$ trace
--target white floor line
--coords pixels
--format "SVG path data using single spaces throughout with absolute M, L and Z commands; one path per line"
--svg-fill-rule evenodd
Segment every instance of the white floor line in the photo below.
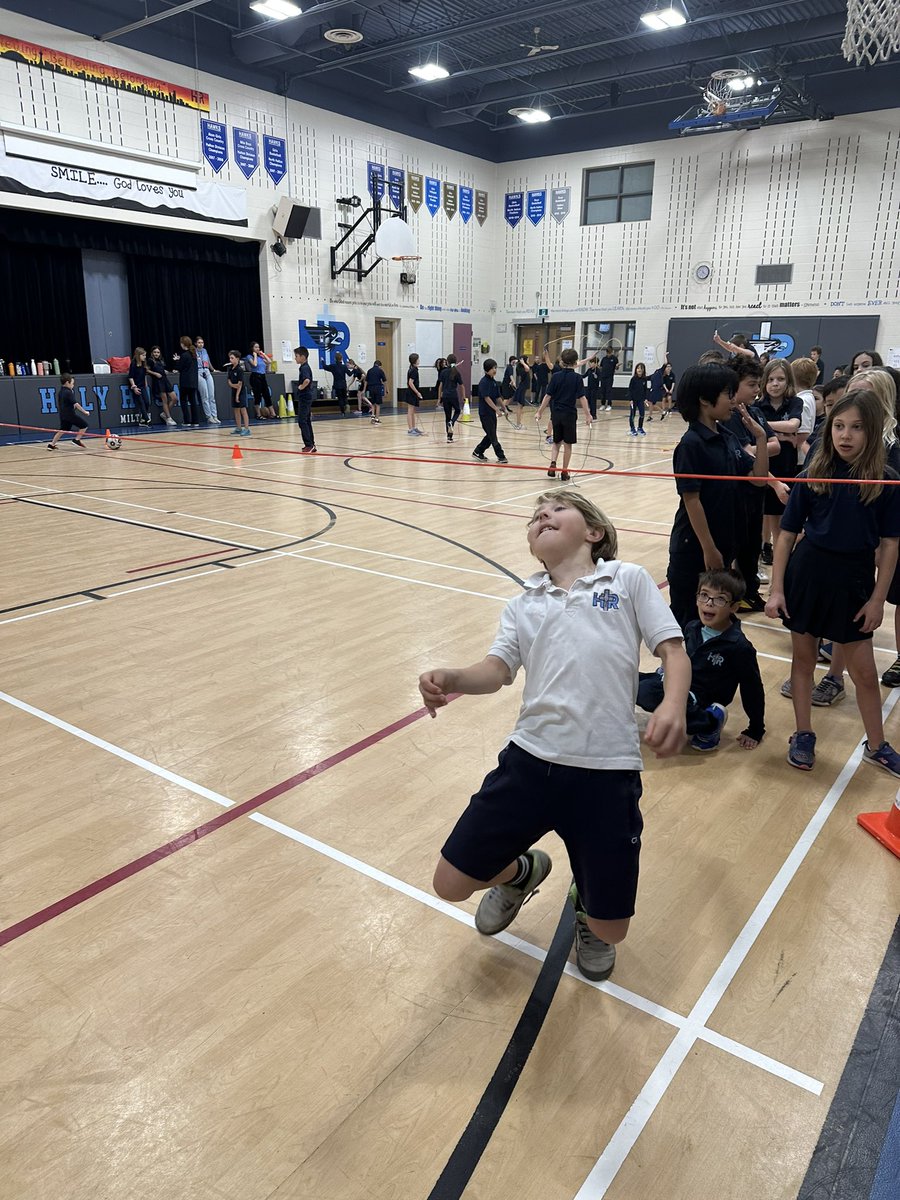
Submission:
M 117 598 L 139 592 L 192 581 L 202 577 L 221 573 L 228 568 L 215 567 L 210 570 L 200 570 L 190 573 L 186 573 L 166 579 L 110 592 L 103 593 L 107 599 Z
M 456 593 L 506 602 L 510 597 L 483 593 L 422 580 L 394 575 L 389 573 L 327 559 L 309 556 L 301 552 L 288 552 L 280 551 L 276 553 L 283 557 L 289 557 L 305 562 L 321 563 L 339 568 L 377 576 L 419 586 Z
M 61 611 L 96 602 L 90 599 L 85 599 L 56 607 L 14 617 L 5 618 L 0 621 L 0 625 L 15 623 L 48 615 Z
M 761 622 L 749 620 L 741 618 L 741 622 L 742 626 L 748 626 L 789 636 L 791 631 L 787 629 L 781 624 L 764 624 Z M 875 653 L 887 654 L 893 657 L 897 657 L 897 650 L 885 648 L 873 645 L 873 649 Z
M 221 519 L 211 518 L 177 510 L 169 510 L 133 502 L 126 502 L 105 497 L 68 491 L 67 495 L 101 503 L 138 509 L 165 515 L 174 515 L 196 521 L 237 528 L 247 531 L 264 533 L 275 537 L 295 539 L 304 535 L 296 532 L 273 531 L 269 529 L 241 524 L 237 522 Z
M 394 554 L 383 551 L 327 541 L 321 540 L 311 544 L 308 548 L 329 547 L 348 550 L 394 560 L 409 562 L 436 567 L 447 570 L 474 574 L 496 579 L 508 577 L 497 571 L 487 571 L 479 569 L 462 567 L 403 555 Z
M 189 792 L 227 808 L 232 806 L 234 802 L 226 797 L 173 772 L 153 762 L 117 746 L 47 712 L 18 699 L 0 690 L 1 701 L 54 727 L 167 781 L 182 787 Z
M 829 817 L 840 800 L 862 757 L 862 743 L 853 752 L 798 839 L 790 853 L 693 1007 L 684 1026 L 659 1062 L 576 1195 L 575 1200 L 601 1200 L 656 1109 L 699 1034 L 721 1000 L 806 857 Z M 895 690 L 886 700 L 882 709 L 883 719 L 889 715 L 900 697 Z

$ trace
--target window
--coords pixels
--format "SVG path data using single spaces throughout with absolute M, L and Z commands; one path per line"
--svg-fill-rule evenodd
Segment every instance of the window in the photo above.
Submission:
M 582 224 L 587 225 L 633 221 L 649 220 L 651 212 L 654 163 L 644 163 L 584 170 L 584 183 Z
M 618 373 L 632 374 L 633 370 L 636 329 L 636 322 L 612 322 L 585 323 L 582 336 L 583 356 L 589 358 L 596 353 L 598 358 L 603 356 L 607 345 L 612 345 L 619 362 Z

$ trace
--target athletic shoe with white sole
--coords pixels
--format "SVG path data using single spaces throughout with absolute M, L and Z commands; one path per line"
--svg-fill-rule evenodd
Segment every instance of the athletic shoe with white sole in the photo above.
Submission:
M 843 681 L 827 673 L 812 690 L 812 704 L 819 707 L 830 706 L 845 698 L 845 687 Z
M 536 894 L 540 884 L 546 879 L 552 869 L 552 861 L 546 853 L 537 848 L 525 852 L 532 864 L 531 872 L 524 883 L 517 886 L 503 884 L 492 887 L 482 898 L 475 915 L 475 925 L 479 932 L 488 935 L 497 934 L 509 926 L 525 902 Z
M 589 928 L 586 915 L 582 908 L 576 885 L 573 882 L 568 895 L 575 909 L 575 940 L 576 964 L 579 972 L 586 978 L 597 983 L 607 979 L 612 972 L 615 963 L 616 953 L 615 946 L 604 941 L 595 935 Z

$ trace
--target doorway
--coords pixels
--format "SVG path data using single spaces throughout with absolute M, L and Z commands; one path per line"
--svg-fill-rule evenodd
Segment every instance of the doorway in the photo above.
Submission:
M 516 341 L 517 353 L 521 356 L 536 355 L 539 359 L 545 346 L 551 358 L 555 360 L 563 349 L 575 348 L 575 322 L 557 322 L 553 323 L 533 323 L 516 326 Z
M 395 354 L 394 349 L 396 320 L 387 318 L 375 318 L 375 341 L 372 361 L 379 360 L 386 377 L 385 390 L 385 403 L 396 406 L 397 401 L 397 394 L 395 390 Z

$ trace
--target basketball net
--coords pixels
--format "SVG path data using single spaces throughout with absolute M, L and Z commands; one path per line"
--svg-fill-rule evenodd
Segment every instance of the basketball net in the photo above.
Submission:
M 843 58 L 860 65 L 865 61 L 873 65 L 878 62 L 887 60 L 891 55 L 900 52 L 900 4 L 895 0 L 848 0 L 848 15 L 845 36 L 842 43 Z

